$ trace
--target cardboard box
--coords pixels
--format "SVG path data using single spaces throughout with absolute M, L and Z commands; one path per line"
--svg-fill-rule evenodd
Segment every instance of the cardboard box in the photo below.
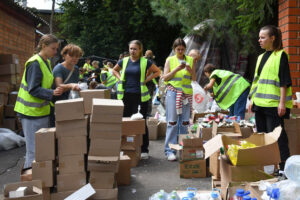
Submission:
M 117 156 L 104 156 L 88 156 L 88 171 L 101 172 L 114 172 L 114 173 L 118 172 L 119 166 L 119 157 Z
M 16 112 L 14 110 L 14 105 L 5 105 L 4 107 L 4 111 L 5 117 L 16 117 Z
M 16 68 L 15 64 L 3 64 L 1 65 L 0 66 L 0 75 L 7 75 L 16 74 Z
M 4 126 L 3 125 L 3 121 L 4 111 L 4 105 L 0 104 L 0 127 Z
M 53 161 L 43 161 L 39 162 L 33 162 L 32 165 L 32 179 L 35 180 L 41 180 L 42 182 L 43 187 L 52 187 L 54 184 L 54 168 Z
M 0 104 L 2 105 L 6 105 L 8 102 L 8 96 L 9 95 L 0 93 Z
M 76 191 L 64 191 L 66 192 L 61 192 L 53 193 L 49 194 L 51 195 L 51 200 L 63 200 L 74 192 Z
M 120 163 L 119 167 L 118 172 L 116 175 L 117 185 L 120 186 L 126 185 L 130 185 L 131 169 L 131 160 L 129 156 L 125 155 L 124 155 L 120 157 Z
M 186 161 L 180 162 L 180 178 L 202 178 L 206 177 L 206 160 L 194 160 L 192 161 Z
M 13 131 L 16 131 L 16 119 L 14 118 L 3 118 L 3 127 L 6 128 L 7 128 Z
M 237 157 L 237 166 L 258 165 L 258 164 L 263 165 L 269 165 L 276 163 L 280 163 L 280 156 L 279 149 L 277 141 L 281 133 L 282 127 L 276 127 L 273 132 L 266 134 L 253 134 L 250 138 L 242 139 L 258 146 L 254 148 L 244 149 L 239 149 Z M 228 145 L 233 144 L 240 144 L 240 140 L 236 140 L 224 135 L 219 135 L 214 136 L 215 137 L 204 144 L 205 152 L 205 158 L 209 157 L 214 153 L 218 151 L 223 146 L 227 155 L 227 149 Z
M 129 156 L 131 161 L 131 167 L 136 167 L 138 164 L 141 158 L 141 148 L 137 148 L 136 150 L 123 150 L 123 154 Z
M 58 168 L 59 166 L 59 174 L 65 174 L 85 172 L 85 168 L 84 155 L 70 155 L 68 156 L 63 156 L 59 157 Z
M 124 103 L 120 100 L 100 99 L 93 99 L 93 105 L 91 118 L 91 122 L 110 123 L 120 123 L 122 120 L 124 104 L 122 104 Z
M 76 136 L 72 137 L 62 137 L 58 139 L 58 153 L 59 157 L 71 155 L 82 155 L 87 153 L 87 137 L 83 136 Z
M 290 154 L 291 155 L 299 155 L 300 153 L 300 132 L 300 118 L 295 118 L 297 119 L 286 119 L 284 120 L 285 128 L 286 134 L 287 132 L 289 146 Z
M 149 140 L 157 140 L 158 136 L 158 128 L 159 120 L 158 120 L 154 118 L 150 117 L 147 121 L 147 125 L 149 134 Z
M 123 117 L 122 120 L 122 135 L 130 135 L 145 134 L 145 121 L 144 119 L 138 120 L 132 120 L 128 117 Z
M 80 91 L 80 95 L 84 100 L 84 104 L 85 114 L 91 114 L 92 112 L 92 102 L 93 98 L 102 99 L 110 99 L 110 91 L 107 89 L 90 89 L 86 90 Z
M 89 137 L 92 139 L 98 138 L 109 139 L 121 139 L 122 128 L 122 124 L 120 122 L 119 124 L 115 123 L 90 123 L 90 132 Z
M 11 92 L 12 88 L 11 89 L 11 84 L 10 84 L 6 82 L 2 82 L 2 81 L 1 79 L 0 86 L 0 93 L 2 94 L 6 94 L 7 95 Z
M 0 54 L 0 63 L 1 65 L 6 64 L 19 64 L 19 62 L 18 55 L 14 54 Z
M 17 82 L 16 75 L 15 74 L 12 74 L 8 75 L 0 75 L 0 80 L 4 82 L 6 82 L 12 84 L 16 84 Z
M 56 136 L 57 138 L 64 137 L 83 136 L 87 136 L 87 124 L 88 120 L 86 116 L 85 119 L 79 119 L 64 121 L 57 121 L 56 124 Z
M 97 172 L 91 171 L 89 181 L 93 188 L 96 189 L 112 189 L 114 187 L 115 179 L 115 173 L 113 172 Z
M 120 152 L 121 140 L 119 139 L 109 139 L 95 138 L 90 141 L 89 157 L 90 156 L 119 156 Z
M 8 104 L 13 105 L 15 105 L 18 93 L 18 91 L 13 91 L 9 93 L 8 98 Z
M 97 194 L 95 194 L 90 198 L 88 199 L 93 200 L 117 200 L 118 198 L 118 188 L 113 188 L 115 189 L 95 189 L 96 193 Z
M 35 160 L 38 162 L 44 161 L 55 160 L 55 128 L 42 128 L 35 133 Z
M 78 99 L 73 99 L 56 101 L 55 106 L 55 111 L 56 121 L 64 121 L 78 119 L 85 119 L 84 114 L 84 107 L 83 98 L 76 98 Z
M 33 181 L 28 181 L 15 183 L 7 184 L 4 187 L 4 200 L 14 199 L 23 200 L 43 200 L 42 182 L 39 180 L 35 180 Z M 20 187 L 27 187 L 27 195 L 23 197 L 15 198 L 9 198 L 9 192 L 17 190 Z M 37 192 L 34 192 L 35 191 Z
M 158 125 L 158 138 L 164 138 L 166 136 L 167 124 L 166 122 L 160 121 Z
M 61 174 L 57 175 L 57 191 L 60 192 L 68 191 L 72 191 L 76 190 L 80 188 L 86 184 L 86 173 L 82 172 L 81 173 L 63 174 Z
M 22 167 L 20 175 L 20 180 L 21 182 L 26 181 L 32 181 L 32 169 L 28 169 L 24 171 Z
M 143 141 L 143 135 L 132 135 L 130 136 L 122 136 L 121 146 L 121 150 L 134 150 L 138 148 L 141 148 Z
M 211 174 L 217 178 L 220 178 L 220 162 L 219 155 L 220 157 L 220 152 L 218 152 L 220 151 L 216 152 L 209 157 L 209 170 Z

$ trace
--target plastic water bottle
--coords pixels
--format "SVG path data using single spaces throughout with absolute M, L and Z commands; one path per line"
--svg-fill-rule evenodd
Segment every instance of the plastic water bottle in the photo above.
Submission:
M 251 197 L 249 196 L 245 196 L 244 195 L 243 200 L 251 200 Z
M 212 196 L 208 199 L 211 200 L 219 200 L 219 194 L 216 192 L 212 192 L 211 195 Z
M 188 189 L 187 187 L 187 197 L 182 198 L 182 200 L 185 200 L 183 199 L 188 200 L 194 200 L 198 199 L 195 197 L 197 192 L 197 190 L 198 189 L 189 187 Z
M 237 188 L 236 193 L 233 198 L 233 200 L 243 200 L 243 197 L 251 193 L 249 191 L 247 192 L 246 193 L 244 189 L 238 189 Z
M 175 190 L 173 190 L 168 196 L 168 200 L 180 200 L 180 198 Z
M 160 190 L 160 191 L 156 193 L 149 198 L 149 200 L 167 200 L 167 198 L 168 194 L 163 190 Z
M 298 184 L 300 184 L 300 155 L 296 155 L 289 157 L 286 162 L 284 170 L 285 174 L 288 179 L 297 183 Z

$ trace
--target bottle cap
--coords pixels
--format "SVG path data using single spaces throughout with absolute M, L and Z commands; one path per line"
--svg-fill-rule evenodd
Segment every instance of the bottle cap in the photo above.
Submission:
M 241 197 L 243 196 L 245 191 L 242 189 L 237 189 L 236 192 L 236 196 Z
M 219 197 L 218 193 L 214 192 L 212 192 L 211 195 L 212 198 L 218 198 Z
M 245 196 L 244 195 L 243 200 L 251 200 L 251 197 L 249 196 Z

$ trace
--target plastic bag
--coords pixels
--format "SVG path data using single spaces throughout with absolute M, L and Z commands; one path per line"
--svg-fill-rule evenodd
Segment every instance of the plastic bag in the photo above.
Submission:
M 131 116 L 131 120 L 134 120 L 143 119 L 143 116 L 140 112 L 140 106 L 138 106 L 138 113 L 134 114 Z
M 12 149 L 16 147 L 20 147 L 24 145 L 25 145 L 25 138 L 22 137 L 18 135 L 14 132 L 9 129 L 4 128 L 0 128 L 0 151 L 5 150 L 7 150 Z
M 198 113 L 202 113 L 206 111 L 208 102 L 209 100 L 209 95 L 207 95 L 203 88 L 195 81 L 192 81 L 191 85 L 193 89 L 193 109 L 195 109 Z
M 68 98 L 69 99 L 73 99 L 80 98 L 79 92 L 74 90 L 70 90 L 70 92 Z
M 152 103 L 154 105 L 159 105 L 160 103 L 159 99 L 158 101 L 159 95 L 159 89 L 157 85 L 156 88 L 155 93 Z

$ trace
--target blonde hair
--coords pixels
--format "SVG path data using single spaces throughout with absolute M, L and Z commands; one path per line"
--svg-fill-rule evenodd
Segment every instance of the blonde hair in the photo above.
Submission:
M 99 61 L 95 60 L 92 62 L 92 65 L 97 64 L 95 65 L 99 65 Z
M 189 56 L 193 57 L 194 61 L 196 59 L 197 60 L 201 59 L 202 56 L 201 55 L 200 51 L 197 49 L 194 49 L 190 50 L 190 51 L 188 55 Z
M 43 35 L 39 41 L 38 46 L 36 48 L 36 53 L 38 53 L 42 50 L 43 46 L 43 45 L 47 46 L 53 43 L 58 43 L 59 41 L 56 36 L 55 36 L 51 34 L 46 34 L 44 35 Z
M 141 41 L 137 40 L 131 40 L 133 41 L 129 42 L 129 45 L 134 44 L 138 45 L 141 51 L 140 52 L 139 58 L 140 57 L 144 56 L 143 55 L 143 45 Z
M 67 54 L 72 57 L 74 56 L 78 57 L 82 57 L 83 55 L 83 50 L 78 46 L 74 44 L 69 44 L 67 45 L 62 49 L 61 54 L 63 56 L 67 55 Z

